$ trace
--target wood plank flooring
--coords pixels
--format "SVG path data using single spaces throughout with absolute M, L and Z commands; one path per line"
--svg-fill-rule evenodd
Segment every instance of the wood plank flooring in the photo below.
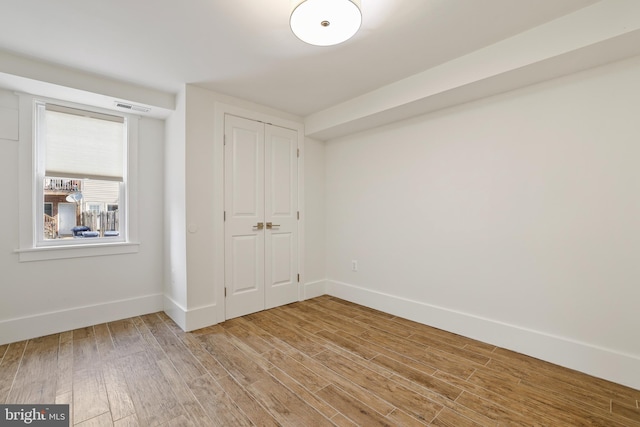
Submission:
M 573 426 L 640 427 L 640 392 L 541 361 L 328 296 L 324 296 L 231 320 L 190 333 L 184 333 L 162 312 L 0 346 L 0 403 L 70 403 L 72 425 L 79 426 L 333 426 Z

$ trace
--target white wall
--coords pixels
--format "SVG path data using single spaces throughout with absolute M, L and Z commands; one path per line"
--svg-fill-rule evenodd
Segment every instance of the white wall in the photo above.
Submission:
M 327 269 L 329 293 L 442 328 L 474 337 L 640 389 L 640 308 L 640 169 L 637 164 L 640 157 L 640 84 L 640 57 L 628 60 L 326 143 Z M 358 260 L 359 272 L 351 272 L 351 260 Z
M 218 290 L 216 286 L 214 263 L 214 251 L 221 242 L 214 232 L 216 205 L 215 183 L 218 182 L 216 159 L 214 155 L 215 141 L 214 108 L 216 98 L 212 92 L 187 85 L 186 100 L 186 118 L 187 128 L 185 154 L 187 164 L 185 193 L 186 197 L 187 243 L 187 261 L 188 293 L 187 298 L 191 321 L 186 325 L 188 330 L 210 324 L 217 323 L 219 319 L 219 312 L 225 308 L 220 303 L 221 299 L 216 291 L 223 289 L 223 283 L 218 283 Z
M 164 295 L 165 301 L 163 309 L 183 328 L 185 321 L 183 314 L 187 307 L 186 236 L 186 214 L 185 210 L 186 166 L 185 155 L 186 133 L 185 113 L 186 109 L 186 90 L 183 89 L 176 97 L 176 110 L 166 119 L 166 128 L 164 189 L 165 193 L 164 206 L 165 219 L 164 228 Z
M 162 120 L 142 118 L 139 123 L 139 154 L 138 175 L 140 216 L 139 223 L 140 248 L 138 253 L 132 254 L 30 262 L 19 262 L 16 250 L 19 246 L 18 186 L 19 172 L 19 143 L 17 138 L 8 137 L 8 131 L 0 135 L 0 181 L 3 197 L 3 207 L 0 211 L 0 344 L 159 310 L 162 310 L 162 294 L 163 272 L 160 267 L 163 257 L 163 200 L 164 124 Z M 0 89 L 0 124 L 5 128 L 18 129 L 18 99 L 13 93 Z
M 303 282 L 305 299 L 325 294 L 326 285 L 326 271 L 325 260 L 326 252 L 325 187 L 326 183 L 325 168 L 325 143 L 311 138 L 305 138 L 304 163 L 304 203 L 305 245 L 304 249 L 305 261 Z

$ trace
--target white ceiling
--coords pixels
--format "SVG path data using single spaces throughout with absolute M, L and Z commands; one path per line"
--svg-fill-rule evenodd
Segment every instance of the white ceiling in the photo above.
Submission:
M 304 117 L 466 54 L 597 2 L 593 0 L 362 0 L 363 26 L 353 39 L 334 47 L 314 47 L 299 41 L 288 28 L 290 0 L 59 0 L 0 0 L 0 50 L 59 65 L 175 94 L 184 83 L 194 84 L 226 94 L 252 101 Z

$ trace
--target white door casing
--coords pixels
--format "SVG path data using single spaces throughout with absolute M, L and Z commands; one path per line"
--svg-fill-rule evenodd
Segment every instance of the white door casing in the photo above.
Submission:
M 229 319 L 298 300 L 297 171 L 297 131 L 225 114 L 224 176 L 225 180 L 225 318 Z

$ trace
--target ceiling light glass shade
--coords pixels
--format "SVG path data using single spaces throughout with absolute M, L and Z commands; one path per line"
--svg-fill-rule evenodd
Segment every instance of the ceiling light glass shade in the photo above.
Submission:
M 313 45 L 322 46 L 328 46 L 338 44 L 347 40 L 353 36 L 361 26 L 362 18 L 360 7 L 360 0 L 293 0 L 293 9 L 290 19 L 290 25 L 293 32 L 300 40 Z

